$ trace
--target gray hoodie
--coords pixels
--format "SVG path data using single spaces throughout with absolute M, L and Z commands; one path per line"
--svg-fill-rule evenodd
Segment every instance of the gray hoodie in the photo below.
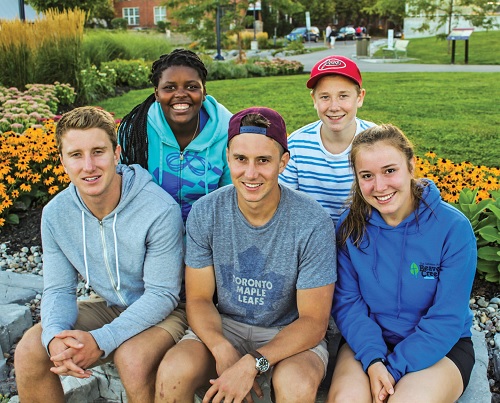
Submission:
M 42 342 L 46 348 L 55 335 L 64 330 L 72 329 L 78 314 L 76 299 L 78 272 L 109 305 L 124 308 L 123 313 L 109 324 L 90 332 L 106 357 L 126 340 L 161 321 L 171 313 L 178 304 L 183 270 L 183 223 L 179 206 L 170 195 L 153 182 L 150 173 L 138 165 L 117 165 L 117 172 L 122 175 L 121 198 L 116 208 L 101 221 L 92 214 L 83 202 L 76 187 L 72 184 L 44 207 L 42 218 L 42 237 L 44 268 L 44 289 L 41 308 L 42 326 Z

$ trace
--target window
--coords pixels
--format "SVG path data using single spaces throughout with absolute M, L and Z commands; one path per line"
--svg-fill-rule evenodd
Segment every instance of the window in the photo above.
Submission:
M 137 7 L 133 7 L 129 8 L 123 8 L 123 18 L 127 19 L 128 25 L 133 26 L 138 26 L 139 24 L 139 8 Z
M 158 7 L 154 7 L 154 23 L 156 24 L 160 21 L 166 21 L 167 19 L 167 11 L 165 6 L 156 6 Z

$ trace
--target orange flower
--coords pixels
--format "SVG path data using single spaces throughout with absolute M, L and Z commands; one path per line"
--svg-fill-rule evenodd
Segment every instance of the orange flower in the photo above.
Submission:
M 22 183 L 20 186 L 20 189 L 25 192 L 30 192 L 31 190 L 31 185 L 26 183 Z

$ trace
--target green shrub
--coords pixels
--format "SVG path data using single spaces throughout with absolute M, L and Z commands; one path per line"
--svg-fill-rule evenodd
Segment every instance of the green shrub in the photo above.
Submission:
M 208 73 L 207 80 L 219 80 L 235 78 L 246 78 L 248 75 L 246 68 L 242 65 L 238 65 L 233 62 L 211 62 L 207 67 Z
M 100 67 L 105 67 L 114 70 L 116 74 L 116 86 L 127 86 L 137 88 L 142 88 L 146 87 L 150 84 L 149 79 L 151 64 L 147 63 L 143 60 L 122 60 L 118 59 L 113 61 L 103 63 Z
M 117 78 L 116 73 L 113 69 L 110 69 L 105 66 L 99 71 L 95 65 L 81 71 L 80 76 L 79 91 L 77 94 L 77 101 L 79 105 L 92 104 L 100 100 L 115 94 L 116 78 Z
M 461 191 L 458 203 L 453 205 L 458 209 L 468 218 L 472 226 L 477 239 L 478 255 L 477 270 L 482 277 L 489 282 L 500 283 L 500 191 L 490 191 L 492 198 L 482 200 L 476 204 L 477 189 L 473 191 L 466 188 Z
M 117 29 L 126 30 L 128 26 L 128 23 L 127 19 L 123 18 L 115 18 L 111 20 L 111 24 L 112 28 Z

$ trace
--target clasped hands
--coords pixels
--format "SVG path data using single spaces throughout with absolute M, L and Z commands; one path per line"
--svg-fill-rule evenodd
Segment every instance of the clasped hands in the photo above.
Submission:
M 93 372 L 87 369 L 99 359 L 103 353 L 99 348 L 93 337 L 89 332 L 77 330 L 66 330 L 54 336 L 48 347 L 50 354 L 50 360 L 53 362 L 54 366 L 50 368 L 50 371 L 58 375 L 65 376 L 73 376 L 79 378 L 89 378 Z
M 383 363 L 378 362 L 368 367 L 368 374 L 370 382 L 372 397 L 374 403 L 381 403 L 386 402 L 388 397 L 394 393 L 394 389 L 395 383 L 394 379 Z
M 240 353 L 234 348 L 230 348 L 216 358 L 216 370 L 219 378 L 210 380 L 211 386 L 204 396 L 203 403 L 214 402 L 212 403 L 228 402 L 239 403 L 241 402 L 254 403 L 250 392 L 252 388 L 258 396 L 262 397 L 263 393 L 256 379 L 258 372 L 255 366 L 255 359 L 248 354 L 242 357 Z

